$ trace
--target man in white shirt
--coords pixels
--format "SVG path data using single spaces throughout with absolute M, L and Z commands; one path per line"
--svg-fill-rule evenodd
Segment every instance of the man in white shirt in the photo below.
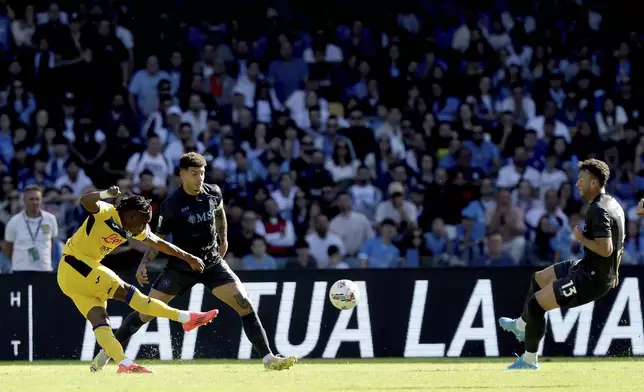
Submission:
M 351 256 L 356 256 L 360 250 L 361 246 L 369 239 L 375 236 L 371 223 L 366 216 L 360 213 L 352 211 L 352 200 L 350 194 L 342 192 L 338 196 L 338 206 L 341 213 L 331 221 L 330 228 L 331 232 L 339 235 L 345 247 L 347 254 Z
M 520 124 L 525 126 L 528 122 L 536 116 L 536 106 L 533 99 L 524 95 L 524 91 L 523 86 L 519 84 L 515 84 L 512 88 L 512 95 L 503 101 L 501 111 L 508 111 L 513 113 L 515 121 Z
M 323 53 L 324 57 L 324 62 L 329 63 L 341 63 L 343 60 L 343 54 L 341 49 L 337 46 L 333 44 L 327 42 L 323 37 L 323 33 L 318 33 L 312 46 L 312 47 L 305 49 L 303 53 L 303 57 L 304 61 L 310 64 L 315 62 L 315 53 L 319 52 Z
M 154 174 L 154 186 L 166 186 L 168 177 L 174 173 L 174 167 L 170 161 L 165 156 L 162 152 L 162 147 L 159 136 L 151 135 L 148 139 L 148 143 L 147 150 L 143 152 L 134 154 L 128 161 L 126 167 L 126 171 L 129 178 L 136 186 L 140 181 L 140 175 L 143 171 L 148 170 Z
M 33 271 L 52 272 L 52 252 L 53 242 L 58 235 L 58 228 L 56 216 L 41 209 L 42 195 L 40 188 L 35 185 L 25 187 L 24 196 L 25 209 L 11 218 L 5 227 L 5 247 L 4 252 L 11 261 L 13 271 Z
M 174 166 L 178 166 L 179 161 L 182 155 L 183 155 L 187 152 L 184 146 L 187 141 L 195 141 L 195 136 L 194 129 L 191 123 L 185 122 L 181 124 L 179 131 L 179 138 L 169 143 L 165 150 L 165 156 Z M 196 140 L 195 145 L 199 154 L 203 154 L 205 150 L 205 147 L 202 142 Z
M 207 127 L 207 123 L 208 113 L 203 102 L 202 102 L 200 94 L 193 93 L 189 99 L 189 110 L 183 113 L 181 119 L 182 123 L 189 123 L 196 136 L 201 134 Z
M 58 178 L 55 183 L 55 187 L 59 190 L 65 186 L 70 187 L 74 195 L 81 196 L 85 188 L 89 186 L 93 186 L 93 182 L 91 180 L 80 167 L 76 161 L 70 158 L 65 163 L 65 168 L 66 174 Z
M 380 223 L 386 219 L 390 219 L 396 223 L 399 227 L 404 223 L 407 229 L 410 230 L 418 226 L 417 219 L 418 215 L 417 208 L 413 203 L 405 199 L 405 188 L 401 182 L 392 182 L 388 187 L 388 191 L 389 199 L 380 203 L 377 208 L 376 213 L 376 222 Z
M 513 160 L 512 162 L 502 167 L 499 171 L 498 177 L 496 185 L 500 188 L 513 188 L 517 187 L 521 180 L 527 180 L 533 188 L 539 188 L 541 176 L 537 170 L 531 167 L 526 165 L 527 159 L 525 147 L 519 147 L 515 149 Z
M 336 246 L 340 252 L 342 256 L 346 256 L 346 251 L 342 239 L 336 234 L 329 231 L 329 221 L 327 215 L 319 214 L 315 220 L 315 231 L 307 235 L 305 239 L 309 245 L 311 255 L 315 260 L 319 268 L 328 268 L 329 264 L 329 256 L 328 251 L 331 246 Z
M 546 133 L 544 129 L 547 126 L 553 126 L 554 130 L 553 137 L 563 137 L 567 143 L 571 143 L 571 136 L 568 127 L 562 122 L 555 118 L 557 109 L 555 104 L 552 100 L 545 101 L 543 114 L 535 117 L 528 121 L 526 128 L 535 130 L 539 139 L 543 139 Z
M 371 173 L 368 167 L 363 166 L 358 169 L 355 184 L 350 187 L 349 191 L 353 201 L 353 210 L 361 213 L 368 217 L 371 220 L 375 219 L 376 208 L 382 200 L 382 192 L 371 183 Z

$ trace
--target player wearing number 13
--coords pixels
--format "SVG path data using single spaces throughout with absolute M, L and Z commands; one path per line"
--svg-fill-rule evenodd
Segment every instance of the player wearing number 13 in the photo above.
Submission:
M 57 276 L 58 283 L 63 293 L 71 299 L 83 316 L 92 323 L 97 341 L 119 364 L 118 373 L 152 373 L 147 369 L 134 363 L 125 356 L 122 346 L 114 337 L 106 310 L 107 299 L 115 299 L 126 303 L 131 307 L 143 314 L 170 319 L 182 323 L 185 331 L 189 331 L 210 322 L 219 312 L 215 309 L 207 313 L 179 311 L 160 301 L 144 296 L 134 287 L 124 282 L 113 272 L 101 264 L 102 259 L 114 249 L 129 239 L 139 240 L 151 247 L 185 261 L 195 270 L 203 272 L 204 264 L 202 260 L 161 239 L 149 232 L 148 224 L 151 218 L 151 205 L 141 196 L 134 196 L 122 199 L 117 207 L 99 200 L 119 196 L 120 192 L 118 187 L 112 187 L 106 191 L 86 193 L 81 199 L 81 204 L 91 214 L 65 245 Z
M 538 369 L 537 353 L 540 342 L 545 334 L 545 312 L 557 308 L 574 308 L 601 298 L 612 288 L 617 287 L 619 280 L 618 270 L 623 252 L 625 235 L 625 213 L 616 199 L 605 193 L 605 186 L 609 178 L 610 172 L 605 162 L 595 159 L 579 162 L 580 174 L 576 185 L 582 197 L 590 203 L 587 211 L 583 230 L 577 225 L 573 230 L 574 237 L 584 248 L 584 257 L 580 260 L 560 262 L 534 274 L 521 317 L 514 319 L 504 317 L 499 320 L 499 324 L 504 330 L 514 333 L 518 340 L 525 341 L 525 354 L 507 369 Z M 638 214 L 644 215 L 641 200 L 638 209 Z

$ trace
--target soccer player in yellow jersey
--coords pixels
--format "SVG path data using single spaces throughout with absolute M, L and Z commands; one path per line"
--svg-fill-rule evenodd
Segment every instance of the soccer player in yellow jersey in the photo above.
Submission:
M 123 281 L 112 271 L 101 264 L 102 259 L 114 249 L 129 239 L 136 239 L 159 251 L 186 261 L 194 271 L 203 272 L 204 264 L 202 260 L 167 242 L 150 232 L 148 224 L 152 216 L 151 206 L 144 198 L 137 196 L 123 198 L 117 207 L 100 200 L 119 196 L 120 192 L 119 187 L 114 186 L 105 191 L 86 193 L 81 199 L 81 204 L 91 214 L 65 245 L 62 258 L 57 275 L 59 287 L 71 299 L 82 314 L 92 323 L 97 342 L 119 365 L 118 373 L 153 373 L 144 367 L 136 364 L 125 356 L 123 348 L 113 335 L 106 309 L 108 299 L 115 299 L 126 303 L 138 312 L 155 317 L 162 317 L 182 323 L 184 330 L 189 331 L 212 321 L 218 315 L 218 310 L 214 309 L 206 313 L 181 311 L 155 299 L 144 296 L 133 286 Z

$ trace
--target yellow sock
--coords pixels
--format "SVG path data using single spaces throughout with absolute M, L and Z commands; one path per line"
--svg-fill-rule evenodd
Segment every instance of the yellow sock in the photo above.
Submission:
M 119 363 L 125 359 L 127 359 L 122 346 L 115 337 L 110 326 L 106 324 L 101 324 L 94 327 L 94 332 L 96 339 L 98 343 L 105 351 L 116 363 Z
M 128 293 L 126 303 L 132 308 L 138 312 L 145 315 L 166 318 L 175 321 L 183 322 L 187 321 L 180 317 L 180 311 L 167 305 L 159 300 L 147 297 L 140 293 L 136 288 L 132 287 Z

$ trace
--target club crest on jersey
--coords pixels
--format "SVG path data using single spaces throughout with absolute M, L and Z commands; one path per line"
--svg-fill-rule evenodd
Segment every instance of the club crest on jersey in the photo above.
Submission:
M 209 200 L 210 210 L 214 210 L 216 206 L 216 200 L 214 198 L 210 198 Z
M 42 227 L 43 232 L 46 234 L 48 234 L 50 231 L 50 225 L 46 224 L 43 224 Z

